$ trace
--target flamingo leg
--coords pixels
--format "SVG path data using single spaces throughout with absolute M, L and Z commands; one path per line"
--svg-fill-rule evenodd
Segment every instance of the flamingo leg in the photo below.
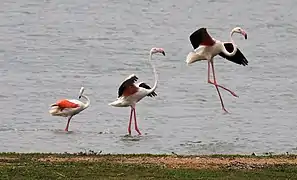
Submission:
M 73 116 L 70 116 L 68 119 L 67 125 L 66 126 L 65 131 L 68 131 L 69 126 L 70 122 L 70 121 Z
M 138 128 L 136 117 L 136 111 L 134 106 L 133 110 L 134 108 L 134 119 L 135 125 L 135 129 L 138 133 L 138 135 L 141 135 L 141 133 Z
M 214 82 L 211 82 L 210 77 L 210 63 L 211 63 L 213 67 L 213 62 L 208 61 L 208 83 L 212 84 L 225 90 L 229 92 L 234 96 L 236 97 L 240 97 L 237 95 L 232 91 L 226 88 L 225 87 L 218 84 L 217 83 L 215 79 L 215 76 L 214 78 Z M 213 72 L 214 74 L 214 70 L 213 68 Z
M 128 128 L 128 132 L 130 136 L 131 134 L 131 126 L 132 118 L 132 114 L 134 109 L 131 107 L 130 118 Z
M 229 112 L 225 109 L 224 105 L 220 92 L 218 88 L 219 87 L 216 82 L 215 74 L 213 62 L 212 61 L 208 63 L 211 63 L 213 75 L 214 83 L 215 86 L 219 96 L 222 108 L 227 114 Z M 210 68 L 209 69 L 210 71 Z

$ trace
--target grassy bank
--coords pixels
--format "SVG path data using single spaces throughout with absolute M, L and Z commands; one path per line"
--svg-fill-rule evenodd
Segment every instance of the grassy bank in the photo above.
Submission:
M 38 154 L 0 153 L 0 179 L 58 179 L 118 179 L 162 179 L 166 180 L 171 179 L 180 179 L 184 180 L 193 179 L 218 179 L 225 180 L 258 179 L 297 179 L 297 156 L 292 155 L 258 156 L 223 155 L 201 156 L 154 155 L 149 154 L 129 155 L 98 155 L 93 153 L 89 154 L 82 153 L 78 154 Z

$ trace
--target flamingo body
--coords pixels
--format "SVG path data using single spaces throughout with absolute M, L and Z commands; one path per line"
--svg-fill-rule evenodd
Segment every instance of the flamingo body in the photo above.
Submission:
M 122 96 L 120 97 L 115 101 L 109 104 L 110 105 L 116 107 L 127 107 L 132 106 L 134 105 L 146 96 L 148 95 L 147 90 L 144 90 L 144 88 L 138 88 L 137 92 L 134 93 L 134 94 L 127 96 Z
M 109 104 L 110 105 L 116 107 L 124 107 L 135 106 L 135 104 L 145 97 L 150 95 L 150 93 L 154 93 L 155 94 L 153 90 L 153 92 L 149 92 L 151 88 L 147 85 L 146 88 L 139 86 L 143 84 L 146 84 L 142 82 L 137 84 L 134 83 L 138 80 L 138 77 L 133 74 L 131 74 L 131 75 L 127 77 L 123 83 L 121 84 L 118 92 L 118 96 L 117 100 Z
M 51 109 L 49 111 L 50 114 L 54 116 L 59 116 L 66 117 L 75 115 L 79 113 L 83 110 L 84 110 L 84 103 L 78 100 L 74 99 L 63 99 L 52 105 Z
M 209 60 L 211 59 L 223 51 L 221 51 L 222 45 L 221 41 L 215 40 L 215 42 L 216 43 L 211 46 L 202 45 L 195 49 L 194 52 L 190 52 L 187 57 L 186 61 L 188 65 L 193 63 L 197 61 L 204 60 Z

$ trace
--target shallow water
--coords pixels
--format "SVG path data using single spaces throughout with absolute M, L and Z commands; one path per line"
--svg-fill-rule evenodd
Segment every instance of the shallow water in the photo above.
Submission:
M 183 154 L 238 153 L 261 153 L 270 151 L 275 153 L 296 152 L 297 144 L 296 128 L 297 104 L 296 98 L 297 85 L 296 64 L 297 16 L 297 2 L 270 0 L 265 2 L 248 0 L 200 1 L 155 0 L 135 1 L 104 0 L 100 1 L 90 0 L 83 1 L 75 0 L 56 1 L 22 0 L 15 2 L 11 0 L 4 0 L 0 10 L 0 63 L 1 105 L 0 151 L 39 152 L 75 152 L 90 149 L 107 153 L 169 153 L 173 152 Z M 185 57 L 192 48 L 189 41 L 189 34 L 201 26 L 207 27 L 209 32 L 214 38 L 227 41 L 231 29 L 236 26 L 240 26 L 248 32 L 248 41 L 239 36 L 233 37 L 249 61 L 249 66 L 243 67 L 217 57 L 215 65 L 219 83 L 228 87 L 238 94 L 240 98 L 235 98 L 226 92 L 222 91 L 226 107 L 231 113 L 225 115 L 221 109 L 215 88 L 207 83 L 207 62 L 199 62 L 187 67 Z M 127 76 L 133 73 L 137 75 L 140 80 L 152 85 L 154 80 L 151 68 L 147 63 L 148 51 L 154 46 L 165 48 L 166 57 L 155 56 L 153 60 L 159 75 L 159 84 L 156 98 L 146 98 L 137 105 L 137 116 L 140 129 L 144 135 L 140 137 L 126 137 L 130 109 L 126 108 L 117 108 L 106 105 L 116 99 L 118 86 Z M 80 114 L 74 117 L 70 125 L 70 133 L 63 132 L 67 121 L 63 118 L 53 117 L 48 113 L 49 105 L 61 98 L 76 98 L 81 85 L 85 87 L 85 94 L 91 98 L 91 106 Z

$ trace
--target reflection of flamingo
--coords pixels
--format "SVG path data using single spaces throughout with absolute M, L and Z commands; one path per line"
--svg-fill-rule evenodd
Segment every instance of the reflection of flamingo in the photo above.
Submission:
M 118 96 L 117 100 L 109 104 L 109 105 L 117 107 L 131 107 L 131 110 L 129 123 L 128 130 L 130 136 L 131 134 L 131 129 L 132 113 L 134 113 L 135 130 L 137 131 L 140 136 L 142 134 L 141 133 L 138 128 L 137 124 L 136 117 L 135 107 L 137 102 L 138 102 L 145 97 L 148 96 L 152 97 L 157 95 L 155 92 L 156 86 L 157 88 L 158 76 L 156 70 L 154 66 L 151 61 L 152 55 L 156 53 L 162 53 L 165 57 L 165 51 L 161 48 L 152 48 L 150 52 L 149 61 L 153 69 L 155 77 L 155 82 L 153 87 L 152 88 L 143 82 L 136 84 L 134 83 L 139 79 L 133 74 L 131 75 L 127 78 L 125 80 L 120 86 L 118 90 Z
M 68 131 L 69 124 L 72 117 L 77 114 L 84 110 L 84 109 L 88 108 L 90 104 L 90 100 L 87 96 L 83 95 L 84 89 L 84 87 L 81 87 L 79 95 L 79 99 L 82 97 L 86 99 L 86 103 L 83 103 L 82 101 L 74 99 L 63 99 L 58 101 L 54 104 L 51 105 L 51 109 L 49 111 L 50 114 L 54 116 L 57 116 L 68 117 L 68 121 L 66 126 L 65 131 Z
M 190 40 L 192 45 L 195 50 L 189 53 L 186 60 L 187 64 L 190 64 L 202 60 L 208 60 L 208 83 L 215 85 L 221 102 L 222 108 L 225 112 L 229 112 L 225 109 L 221 95 L 218 88 L 219 87 L 231 93 L 233 96 L 238 97 L 235 93 L 228 89 L 220 85 L 216 82 L 213 59 L 217 54 L 224 58 L 228 60 L 243 66 L 247 65 L 248 61 L 237 47 L 232 38 L 232 34 L 237 33 L 242 34 L 247 40 L 247 34 L 241 27 L 237 27 L 232 30 L 230 34 L 231 42 L 222 42 L 211 37 L 207 32 L 206 28 L 200 28 L 190 35 Z M 213 78 L 213 83 L 210 79 L 210 65 L 212 66 Z

